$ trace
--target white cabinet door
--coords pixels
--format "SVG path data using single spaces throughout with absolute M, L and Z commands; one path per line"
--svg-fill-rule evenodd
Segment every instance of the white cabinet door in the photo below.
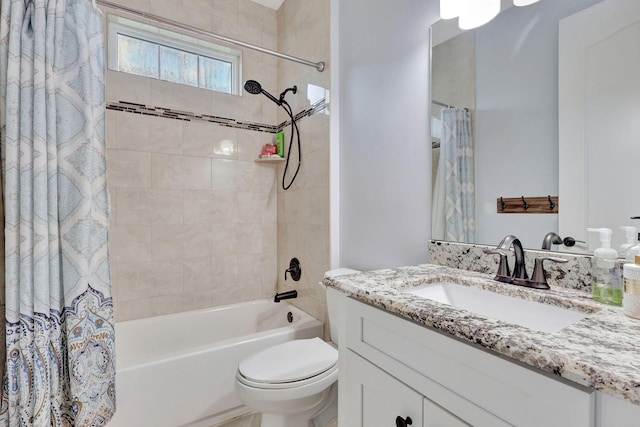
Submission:
M 344 371 L 347 384 L 346 388 L 347 396 L 344 397 L 347 401 L 345 418 L 341 417 L 341 425 L 344 418 L 348 427 L 395 427 L 397 417 L 404 419 L 410 418 L 412 427 L 422 426 L 423 397 L 417 392 L 379 368 L 347 349 L 346 365 L 339 368 Z
M 425 398 L 423 405 L 423 427 L 469 427 L 471 426 L 443 408 L 428 399 Z

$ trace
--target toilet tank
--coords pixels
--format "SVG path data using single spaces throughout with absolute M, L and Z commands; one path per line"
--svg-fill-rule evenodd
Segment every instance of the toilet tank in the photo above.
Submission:
M 333 288 L 327 287 L 321 282 L 320 285 L 324 287 L 326 295 L 328 314 L 328 318 L 331 341 L 338 347 L 338 329 L 340 322 L 340 314 L 339 305 L 340 299 L 345 297 L 345 294 Z M 330 278 L 334 278 L 343 275 L 357 273 L 360 271 L 347 268 L 340 268 L 338 269 L 330 270 L 325 273 L 325 277 Z

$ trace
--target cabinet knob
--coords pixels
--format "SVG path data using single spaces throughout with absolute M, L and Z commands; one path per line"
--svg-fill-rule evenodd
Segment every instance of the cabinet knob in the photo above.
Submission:
M 396 427 L 405 427 L 408 425 L 412 425 L 413 423 L 411 418 L 410 417 L 402 418 L 401 416 L 397 416 L 396 419 Z

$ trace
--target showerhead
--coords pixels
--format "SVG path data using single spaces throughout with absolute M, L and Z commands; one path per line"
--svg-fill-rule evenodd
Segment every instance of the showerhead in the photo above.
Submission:
M 260 83 L 254 80 L 247 80 L 245 83 L 244 88 L 248 93 L 253 94 L 258 94 L 262 92 L 262 88 Z
M 281 107 L 282 103 L 272 95 L 263 89 L 260 83 L 254 80 L 247 80 L 245 83 L 244 88 L 248 93 L 253 94 L 258 94 L 262 93 L 275 103 Z

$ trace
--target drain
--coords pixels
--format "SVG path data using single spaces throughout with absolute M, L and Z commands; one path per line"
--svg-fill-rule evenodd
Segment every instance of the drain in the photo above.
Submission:
M 287 319 L 288 323 L 292 323 L 293 321 L 293 316 L 292 312 L 288 312 L 287 315 Z

